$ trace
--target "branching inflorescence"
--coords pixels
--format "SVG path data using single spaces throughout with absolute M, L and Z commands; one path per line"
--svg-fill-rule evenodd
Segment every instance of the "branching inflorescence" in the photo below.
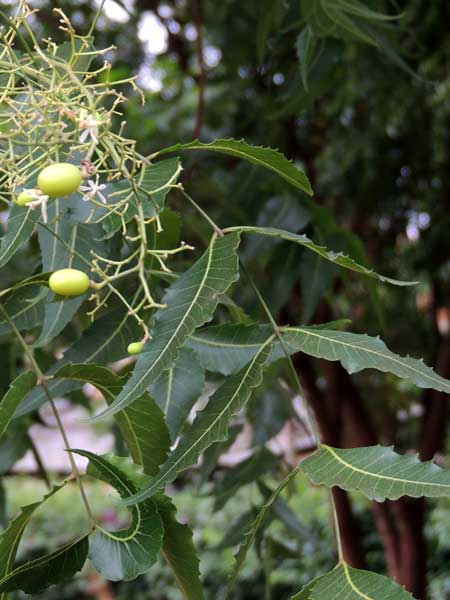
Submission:
M 62 162 L 77 165 L 84 180 L 74 194 L 79 202 L 85 201 L 89 207 L 80 223 L 103 224 L 112 218 L 132 248 L 127 256 L 115 260 L 99 255 L 93 249 L 89 266 L 93 277 L 91 298 L 96 304 L 89 312 L 92 318 L 112 294 L 121 301 L 142 327 L 144 341 L 150 337 L 146 319 L 140 314 L 143 310 L 163 307 L 151 293 L 145 270 L 146 257 L 152 256 L 163 272 L 171 272 L 165 261 L 172 255 L 193 248 L 184 242 L 176 249 L 165 250 L 148 248 L 146 228 L 153 223 L 157 233 L 162 230 L 157 207 L 152 194 L 164 191 L 164 186 L 150 191 L 141 184 L 151 161 L 137 152 L 135 141 L 122 135 L 125 125 L 120 107 L 126 100 L 123 89 L 127 89 L 144 99 L 134 77 L 112 82 L 110 75 L 111 65 L 104 57 L 112 48 L 100 50 L 94 48 L 91 37 L 78 35 L 64 12 L 58 8 L 53 9 L 59 17 L 60 29 L 69 39 L 58 47 L 50 38 L 39 43 L 29 23 L 34 11 L 21 1 L 16 17 L 11 19 L 9 28 L 0 45 L 0 79 L 2 86 L 0 101 L 0 198 L 9 204 L 16 202 L 34 210 L 39 208 L 42 212 L 42 222 L 48 226 L 47 205 L 52 200 L 35 184 L 40 172 L 49 165 Z M 132 306 L 114 284 L 128 275 L 138 277 L 143 294 Z

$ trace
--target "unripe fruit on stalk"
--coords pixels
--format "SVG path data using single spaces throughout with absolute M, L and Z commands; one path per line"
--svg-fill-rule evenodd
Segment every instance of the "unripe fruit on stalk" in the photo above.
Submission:
M 19 194 L 15 200 L 16 203 L 21 206 L 24 206 L 35 199 L 36 198 L 29 193 L 29 192 L 24 191 Z
M 68 196 L 78 190 L 82 180 L 81 170 L 76 166 L 69 163 L 56 163 L 44 168 L 40 173 L 38 177 L 38 186 L 43 193 L 51 198 Z
M 145 344 L 142 342 L 133 342 L 128 345 L 127 350 L 130 355 L 136 355 L 141 353 Z
M 52 291 L 61 296 L 77 296 L 86 293 L 90 287 L 90 280 L 87 274 L 79 270 L 68 268 L 56 271 L 49 277 L 49 286 Z

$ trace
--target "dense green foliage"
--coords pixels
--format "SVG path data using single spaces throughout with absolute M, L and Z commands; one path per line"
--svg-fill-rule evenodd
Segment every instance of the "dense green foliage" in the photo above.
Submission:
M 127 528 L 112 533 L 90 518 L 92 533 L 83 529 L 19 568 L 9 562 L 0 573 L 0 590 L 38 591 L 78 572 L 88 555 L 94 568 L 109 581 L 132 580 L 150 570 L 163 552 L 186 598 L 215 597 L 218 588 L 204 577 L 190 529 L 176 520 L 167 484 L 177 481 L 194 497 L 202 485 L 219 514 L 242 486 L 256 492 L 254 504 L 237 511 L 221 545 L 238 547 L 229 588 L 235 597 L 252 598 L 234 588 L 254 545 L 261 566 L 260 593 L 270 597 L 275 565 L 294 561 L 296 578 L 272 597 L 315 598 L 425 598 L 427 565 L 435 573 L 437 551 L 427 552 L 424 524 L 434 519 L 421 495 L 449 497 L 448 470 L 425 462 L 437 457 L 445 468 L 450 380 L 448 273 L 448 35 L 444 26 L 447 3 L 408 0 L 401 15 L 395 2 L 348 0 L 185 2 L 135 2 L 129 15 L 124 4 L 119 23 L 109 20 L 107 5 L 96 23 L 95 48 L 117 45 L 105 54 L 112 67 L 73 31 L 58 31 L 61 15 L 45 5 L 31 18 L 35 37 L 71 38 L 71 44 L 35 52 L 31 29 L 17 22 L 24 37 L 1 38 L 6 57 L 0 74 L 4 90 L 0 144 L 1 195 L 8 223 L 0 245 L 3 399 L 0 403 L 0 473 L 7 473 L 30 446 L 29 426 L 41 420 L 38 409 L 58 394 L 94 409 L 81 385 L 91 382 L 107 401 L 90 423 L 115 423 L 117 455 L 96 456 L 86 448 L 76 451 L 89 459 L 88 475 L 114 487 L 132 514 Z M 293 479 L 306 478 L 332 488 L 339 561 L 337 567 L 311 525 L 299 523 L 285 499 L 292 499 Z M 81 162 L 91 180 L 71 196 L 47 201 L 35 187 L 39 171 L 51 161 Z M 51 272 L 68 267 L 91 272 L 91 293 L 68 299 L 48 292 Z M 248 457 L 224 473 L 217 463 L 244 426 L 251 431 Z M 168 46 L 149 62 L 143 31 L 149 8 L 157 14 L 158 31 L 164 30 Z M 313 544 L 314 565 L 298 564 L 299 550 L 272 536 L 280 524 Z M 97 18 L 90 3 L 60 2 L 73 24 L 86 34 Z M 39 505 L 27 505 L 0 537 L 0 545 L 13 559 L 22 531 L 20 525 Z M 303 452 L 301 444 L 275 454 L 274 437 L 289 426 L 313 454 L 294 469 Z M 138 73 L 144 88 L 151 78 L 162 89 L 145 103 L 130 78 Z M 116 364 L 139 339 L 145 344 L 135 363 Z M 31 188 L 36 205 L 14 206 L 15 192 Z M 369 505 L 346 493 L 360 490 L 373 502 L 374 524 L 368 517 Z M 123 116 L 115 112 L 122 93 L 127 97 Z M 428 590 L 441 599 L 446 592 L 436 584 Z M 87 69 L 98 70 L 96 79 L 83 79 Z M 198 398 L 207 404 L 190 417 Z M 297 409 L 300 394 L 311 408 Z M 376 529 L 380 539 L 370 548 Z

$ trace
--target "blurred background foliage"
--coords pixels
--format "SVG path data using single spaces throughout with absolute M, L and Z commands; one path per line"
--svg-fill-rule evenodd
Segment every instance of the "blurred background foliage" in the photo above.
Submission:
M 110 76 L 118 80 L 135 74 L 148 99 L 143 107 L 138 96 L 130 95 L 125 114 L 127 134 L 137 140 L 143 154 L 198 136 L 205 142 L 218 137 L 244 138 L 252 144 L 276 147 L 305 168 L 316 194 L 312 201 L 271 174 L 235 160 L 194 153 L 184 157 L 184 185 L 191 195 L 221 226 L 256 223 L 301 231 L 332 249 L 345 251 L 388 276 L 421 281 L 414 289 L 377 286 L 338 270 L 297 246 L 249 239 L 242 255 L 281 324 L 351 319 L 351 329 L 381 336 L 395 352 L 422 357 L 445 377 L 450 376 L 450 209 L 450 144 L 449 3 L 444 0 L 369 1 L 313 0 L 122 0 L 107 0 L 96 30 L 96 47 L 113 46 L 105 56 L 114 66 Z M 416 390 L 389 377 L 369 372 L 349 378 L 338 365 L 303 359 L 297 367 L 316 412 L 324 438 L 335 445 L 350 446 L 380 442 L 445 462 L 448 443 L 448 404 L 444 395 Z M 400 545 L 409 528 L 410 556 L 395 574 L 390 566 L 376 511 L 364 499 L 344 497 L 339 513 L 361 566 L 396 575 L 420 598 L 425 598 L 426 580 L 430 599 L 450 599 L 449 552 L 450 507 L 446 501 L 386 503 L 385 512 Z M 238 582 L 233 599 L 284 598 L 333 564 L 327 497 L 300 478 L 284 496 L 290 503 L 263 533 Z M 209 598 L 221 598 L 235 542 L 264 496 L 264 485 L 274 485 L 266 471 L 260 483 L 238 490 L 223 509 L 216 511 L 208 493 L 224 475 L 215 469 L 200 488 L 197 473 L 184 478 L 175 497 L 181 513 L 193 525 Z M 248 410 L 256 449 L 278 433 L 293 413 L 281 381 L 283 368 L 277 366 Z M 78 517 L 68 491 L 45 505 L 22 553 L 33 553 L 70 528 L 76 531 Z M 83 33 L 88 30 L 99 2 L 31 0 L 30 5 L 41 11 L 32 17 L 36 33 L 60 39 L 58 18 L 51 10 L 57 4 Z M 162 564 L 137 581 L 102 590 L 119 598 L 149 598 L 168 600 L 180 598 Z M 28 447 L 27 423 L 20 423 L 0 447 L 2 472 L 7 472 Z M 1 519 L 34 496 L 37 484 L 21 477 L 7 477 L 8 498 L 2 505 Z M 182 239 L 201 245 L 209 233 L 203 222 L 175 196 L 168 202 L 173 211 L 183 211 Z M 102 597 L 87 573 L 67 588 L 50 590 L 44 598 Z M 37 253 L 32 241 L 27 252 L 17 255 L 0 276 L 7 281 L 9 269 L 27 274 Z M 237 299 L 247 314 L 234 315 L 239 319 L 262 317 L 250 291 L 241 288 Z M 16 372 L 17 346 L 1 344 L 3 374 Z M 104 490 L 92 483 L 91 494 L 103 508 Z M 15 1 L 0 3 L 5 14 L 14 9 Z M 67 514 L 70 505 L 71 522 L 53 516 Z M 418 573 L 405 573 L 415 563 Z M 44 347 L 39 360 L 46 361 Z

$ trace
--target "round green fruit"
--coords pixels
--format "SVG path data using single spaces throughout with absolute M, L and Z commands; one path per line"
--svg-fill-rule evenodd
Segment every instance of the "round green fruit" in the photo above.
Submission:
M 141 353 L 145 344 L 142 342 L 133 342 L 128 345 L 127 350 L 130 355 L 136 355 Z
M 31 202 L 35 199 L 31 194 L 25 191 L 22 191 L 18 196 L 15 201 L 18 205 L 23 206 L 24 206 Z
M 42 192 L 52 198 L 59 197 L 64 197 L 70 195 L 78 190 L 82 180 L 81 170 L 76 166 L 68 163 L 56 163 L 44 168 L 40 173 L 38 177 L 38 186 Z
M 63 296 L 78 296 L 87 292 L 90 287 L 90 281 L 88 275 L 80 270 L 67 268 L 56 271 L 49 277 L 49 287 L 54 293 Z

